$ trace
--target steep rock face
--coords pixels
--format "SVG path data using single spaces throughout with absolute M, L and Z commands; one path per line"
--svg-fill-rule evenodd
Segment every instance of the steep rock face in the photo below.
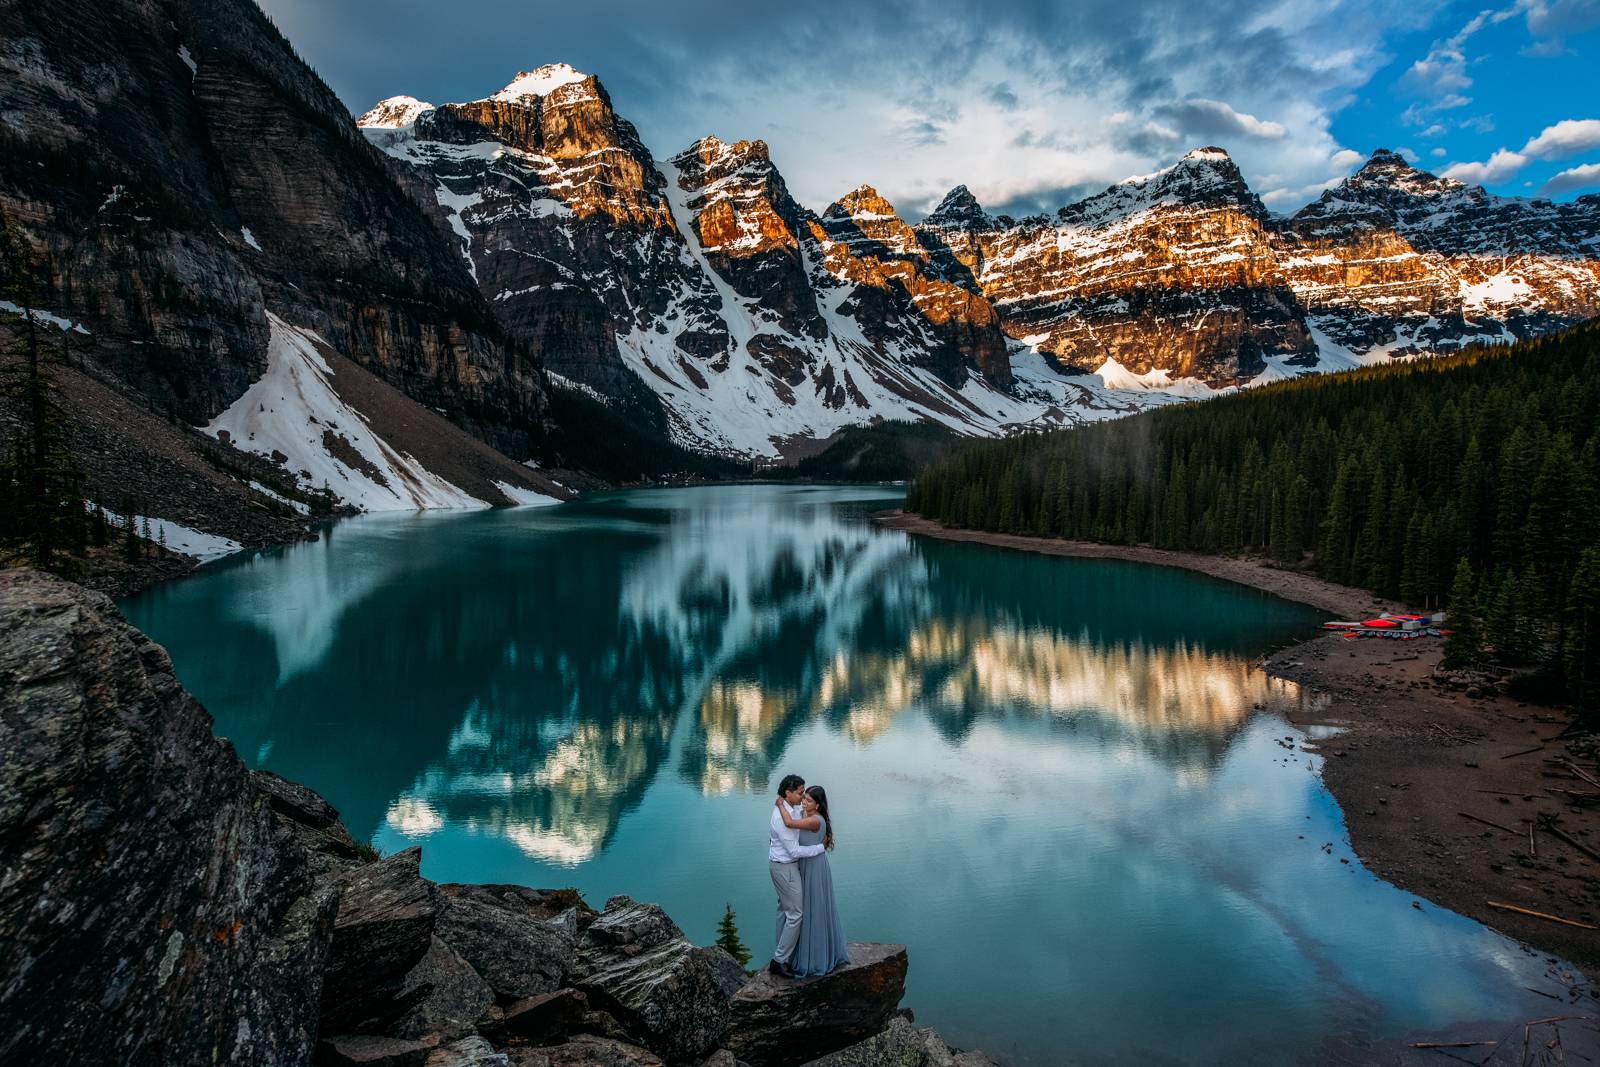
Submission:
M 1451 349 L 1467 343 L 1531 337 L 1600 314 L 1600 197 L 1588 196 L 1569 204 L 1496 197 L 1481 189 L 1419 171 L 1395 153 L 1380 150 L 1355 174 L 1292 217 L 1279 230 L 1280 261 L 1331 355 L 1343 350 L 1355 357 Z
M 1384 358 L 1548 332 L 1600 312 L 1600 196 L 1565 205 L 1504 198 L 1414 169 L 1395 153 L 1379 150 L 1361 170 L 1291 218 L 1273 217 L 1263 208 L 1223 149 L 1203 147 L 1167 169 L 1122 183 L 1055 213 L 1019 221 L 989 217 L 966 188 L 958 187 L 915 230 L 943 277 L 989 296 L 1009 335 L 1069 366 L 1100 371 L 1106 381 L 1159 385 L 1189 377 L 1216 386 L 1316 369 L 1341 369 Z
M 0 1016 L 10 1021 L 0 1036 L 0 1060 L 10 1063 L 305 1063 L 316 1036 L 321 966 L 329 950 L 338 892 L 315 884 L 299 848 L 275 829 L 272 809 L 228 744 L 212 736 L 210 716 L 178 685 L 166 653 L 124 622 L 108 599 L 32 571 L 0 570 L 0 863 L 8 873 L 0 890 Z
M 552 371 L 610 399 L 659 395 L 676 438 L 696 448 L 769 456 L 827 437 L 843 427 L 884 418 L 932 418 L 967 432 L 988 432 L 1044 413 L 990 388 L 1010 382 L 1008 342 L 985 298 L 931 270 L 932 254 L 910 237 L 901 256 L 870 255 L 793 201 L 763 142 L 704 139 L 658 165 L 615 111 L 599 82 L 565 67 L 540 67 L 484 101 L 434 107 L 405 96 L 382 102 L 358 120 L 371 143 L 405 166 L 407 188 L 457 242 L 484 294 L 507 329 L 543 356 Z M 964 394 L 973 368 L 986 380 L 974 398 Z M 554 130 L 551 114 L 584 115 Z
M 730 145 L 708 136 L 670 160 L 678 175 L 677 186 L 686 193 L 682 204 L 691 214 L 693 231 L 709 266 L 741 296 L 757 301 L 775 316 L 783 331 L 816 340 L 827 334 L 809 281 L 800 239 L 807 215 L 791 197 L 763 141 L 741 141 Z
M 320 336 L 362 368 L 517 459 L 528 458 L 546 429 L 544 388 L 537 363 L 506 339 L 449 240 L 397 183 L 388 163 L 351 125 L 349 114 L 250 0 L 12 4 L 0 12 L 0 36 L 9 42 L 0 79 L 0 208 L 30 249 L 28 302 L 83 327 L 70 338 L 78 359 L 109 385 L 190 426 L 205 424 L 241 396 L 266 368 L 270 334 L 266 308 Z
M 864 332 L 884 342 L 920 329 L 930 334 L 925 363 L 953 384 L 960 384 L 969 365 L 1000 388 L 1011 383 L 1008 344 L 994 309 L 983 295 L 959 283 L 948 264 L 939 264 L 919 236 L 871 186 L 862 186 L 834 203 L 823 214 L 821 224 L 825 261 L 830 271 L 857 284 L 853 300 Z
M 1315 347 L 1272 251 L 1268 215 L 1225 152 L 1206 147 L 1192 152 L 1173 167 L 1125 182 L 1058 212 L 1053 220 L 1038 218 L 986 232 L 976 229 L 982 214 L 959 198 L 926 229 L 949 244 L 947 217 L 963 220 L 967 267 L 977 266 L 976 282 L 998 310 L 1008 333 L 1067 365 L 1095 371 L 1109 362 L 1138 375 L 1161 371 L 1171 378 L 1196 378 L 1214 385 L 1235 384 L 1261 371 L 1264 356 L 1313 359 Z
M 435 107 L 405 97 L 384 101 L 357 120 L 370 142 L 406 166 L 407 186 L 452 236 L 463 264 L 506 329 L 542 357 L 549 371 L 620 397 L 629 390 L 629 376 L 616 350 L 617 332 L 644 328 L 666 310 L 668 295 L 682 286 L 685 272 L 673 221 L 653 159 L 629 123 L 617 116 L 601 83 L 559 64 L 523 73 L 502 90 L 483 100 Z

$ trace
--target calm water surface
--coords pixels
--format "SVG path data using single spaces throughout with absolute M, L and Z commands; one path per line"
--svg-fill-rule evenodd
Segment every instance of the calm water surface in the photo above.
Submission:
M 420 844 L 430 878 L 580 887 L 596 905 L 615 892 L 661 903 L 695 939 L 709 944 L 726 901 L 759 961 L 771 949 L 773 898 L 764 858 L 771 785 L 789 770 L 828 786 L 839 836 L 833 867 L 849 936 L 907 943 L 912 962 L 907 1003 L 957 1045 L 982 1047 L 1017 1064 L 1310 1062 L 1391 1057 L 1405 1040 L 1500 1035 L 1504 1024 L 1548 1014 L 1546 962 L 1474 922 L 1413 901 L 1354 862 L 1340 812 L 1279 714 L 1305 696 L 1249 667 L 1265 651 L 1309 634 L 1320 617 L 1285 601 L 1185 572 L 1118 562 L 1057 559 L 910 538 L 866 525 L 863 514 L 893 502 L 882 489 L 725 487 L 621 493 L 547 509 L 364 518 L 337 525 L 322 541 L 225 561 L 124 603 L 129 617 L 169 649 L 181 674 L 246 760 L 317 788 L 383 851 Z

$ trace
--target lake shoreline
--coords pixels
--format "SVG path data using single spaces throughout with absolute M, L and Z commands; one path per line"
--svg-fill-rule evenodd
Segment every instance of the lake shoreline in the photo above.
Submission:
M 1342 809 L 1354 852 L 1369 871 L 1404 890 L 1466 916 L 1600 977 L 1600 933 L 1490 907 L 1491 900 L 1600 926 L 1600 864 L 1542 828 L 1535 835 L 1536 855 L 1529 855 L 1528 826 L 1540 814 L 1559 816 L 1560 830 L 1600 850 L 1600 816 L 1592 806 L 1577 807 L 1555 789 L 1585 792 L 1592 788 L 1556 760 L 1570 758 L 1595 777 L 1593 755 L 1573 755 L 1558 737 L 1572 721 L 1567 711 L 1524 704 L 1487 689 L 1455 689 L 1435 677 L 1443 642 L 1348 639 L 1329 632 L 1271 654 L 1261 664 L 1270 675 L 1309 686 L 1329 698 L 1314 711 L 1294 716 L 1295 726 L 1337 726 L 1341 732 L 1314 747 L 1324 757 L 1322 778 Z M 1178 567 L 1254 588 L 1338 615 L 1362 615 L 1398 607 L 1368 593 L 1247 559 L 956 529 L 896 509 L 869 516 L 879 526 L 943 540 L 1075 558 L 1115 559 Z

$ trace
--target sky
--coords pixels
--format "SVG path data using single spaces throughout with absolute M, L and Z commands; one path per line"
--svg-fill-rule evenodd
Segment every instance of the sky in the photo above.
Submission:
M 1378 147 L 1398 150 L 1419 167 L 1509 195 L 1570 200 L 1600 187 L 1600 0 L 1510 0 L 1502 6 L 1425 0 L 984 0 L 813 0 L 809 2 L 678 0 L 453 0 L 260 0 L 262 7 L 356 115 L 385 97 L 406 94 L 434 103 L 480 99 L 501 88 L 520 70 L 560 61 L 597 76 L 656 157 L 671 156 L 708 133 L 725 140 L 763 139 L 797 200 L 816 211 L 860 184 L 872 184 L 908 218 L 920 218 L 956 184 L 966 184 L 988 210 L 1018 215 L 1053 210 L 1123 179 L 1167 166 L 1192 147 L 1226 148 L 1269 209 L 1291 213 L 1349 174 Z

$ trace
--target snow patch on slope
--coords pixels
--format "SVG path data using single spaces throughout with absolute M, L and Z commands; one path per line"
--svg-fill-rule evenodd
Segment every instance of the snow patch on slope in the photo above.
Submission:
M 149 540 L 162 545 L 169 550 L 189 556 L 204 563 L 241 551 L 244 545 L 225 537 L 196 530 L 170 520 L 151 517 L 137 516 L 137 532 L 143 537 L 146 524 L 149 530 Z M 112 525 L 120 526 L 126 523 L 125 517 L 102 506 L 100 509 Z
M 327 486 L 338 498 L 365 511 L 415 510 L 441 508 L 486 508 L 487 504 L 425 469 L 416 459 L 391 447 L 373 432 L 362 415 L 342 400 L 333 385 L 334 373 L 316 346 L 325 342 L 314 333 L 290 325 L 268 311 L 270 334 L 267 371 L 232 405 L 202 430 L 219 440 L 225 432 L 233 446 L 260 455 L 282 454 L 286 466 L 309 490 Z

